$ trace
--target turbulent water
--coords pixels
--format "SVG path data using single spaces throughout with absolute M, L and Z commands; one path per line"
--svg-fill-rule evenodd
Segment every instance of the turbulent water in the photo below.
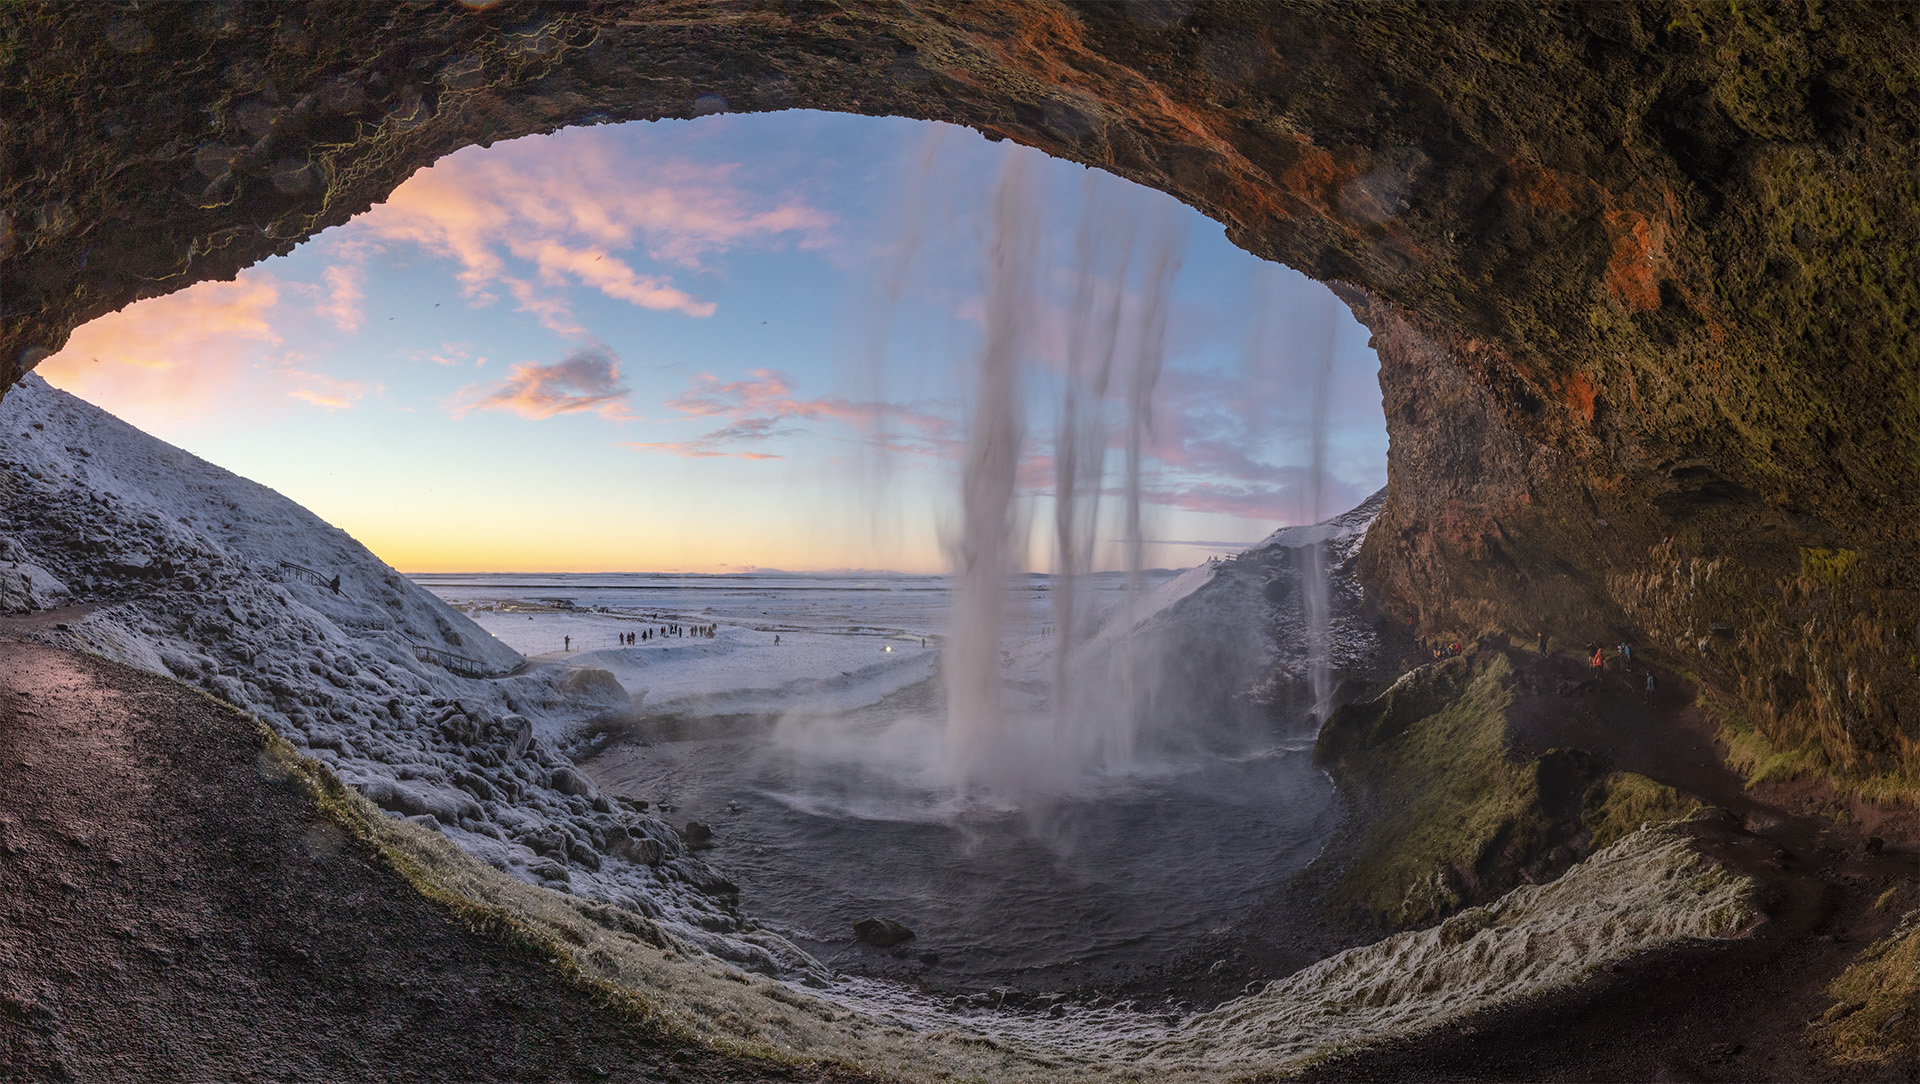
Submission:
M 933 668 L 953 606 L 952 584 L 944 577 L 682 576 L 421 577 L 426 584 L 507 642 L 537 656 L 572 637 L 576 663 L 608 669 L 642 698 L 641 720 L 586 764 L 608 791 L 672 806 L 671 822 L 701 821 L 716 832 L 709 860 L 741 887 L 741 909 L 841 970 L 915 978 L 941 989 L 1064 988 L 1177 956 L 1198 934 L 1226 925 L 1311 859 L 1335 824 L 1331 788 L 1304 751 L 1310 735 L 1276 728 L 1234 729 L 1208 749 L 1167 749 L 1047 801 L 989 802 L 957 785 L 947 771 L 943 696 L 931 671 L 913 671 L 925 635 L 926 666 Z M 1030 576 L 999 600 L 1024 666 L 1003 689 L 1009 709 L 1044 720 L 1052 583 Z M 789 667 L 836 672 L 847 683 L 814 710 L 793 710 Z M 885 951 L 852 941 L 851 925 L 870 915 L 903 922 L 918 935 L 901 950 Z M 1082 603 L 1108 613 L 1126 604 L 1128 576 L 1091 576 L 1080 584 Z M 712 639 L 675 637 L 629 647 L 616 643 L 624 631 L 698 624 L 719 625 Z M 676 682 L 738 685 L 675 699 Z M 664 689 L 669 699 L 656 711 L 644 710 Z

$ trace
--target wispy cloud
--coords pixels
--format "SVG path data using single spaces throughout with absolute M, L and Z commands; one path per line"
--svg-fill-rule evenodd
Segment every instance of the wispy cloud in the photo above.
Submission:
M 508 410 L 532 419 L 545 419 L 564 413 L 593 412 L 619 421 L 630 416 L 625 400 L 631 390 L 622 382 L 617 359 L 605 347 L 590 347 L 573 352 L 561 361 L 545 365 L 527 361 L 513 365 L 504 381 L 486 385 L 471 385 L 457 393 L 449 405 L 451 414 L 458 419 L 477 410 Z
M 326 299 L 316 306 L 316 312 L 332 320 L 343 332 L 350 334 L 357 332 L 364 322 L 362 279 L 365 273 L 357 266 L 337 264 L 326 267 L 322 274 L 322 282 L 328 291 Z
M 289 361 L 280 369 L 295 386 L 287 392 L 288 396 L 325 409 L 330 412 L 354 407 L 371 392 L 381 390 L 379 386 L 308 371 L 297 368 Z
M 455 261 L 465 293 L 479 304 L 491 303 L 502 289 L 549 328 L 564 334 L 585 335 L 566 296 L 567 287 L 579 285 L 645 308 L 706 318 L 716 311 L 715 303 L 695 296 L 662 270 L 638 271 L 625 254 L 634 251 L 656 263 L 698 272 L 706 257 L 741 244 L 791 241 L 810 248 L 827 243 L 832 216 L 798 199 L 770 197 L 747 191 L 738 180 L 740 167 L 643 158 L 612 134 L 575 131 L 456 153 L 419 172 L 354 223 L 354 235 L 344 248 L 406 242 Z
M 143 416 L 184 416 L 201 412 L 239 393 L 238 372 L 263 348 L 281 343 L 273 318 L 282 296 L 281 283 L 270 274 L 252 271 L 231 282 L 207 281 L 103 316 L 75 330 L 63 351 L 43 361 L 37 371 L 56 385 L 118 413 L 136 405 Z
M 687 390 L 664 404 L 683 419 L 723 419 L 727 424 L 695 437 L 673 441 L 631 442 L 627 447 L 693 458 L 729 457 L 758 460 L 783 458 L 782 454 L 762 450 L 769 440 L 809 431 L 800 422 L 830 423 L 852 429 L 858 441 L 895 451 L 929 454 L 934 447 L 952 444 L 952 420 L 926 410 L 901 405 L 836 397 L 804 398 L 796 395 L 791 377 L 765 368 L 751 371 L 744 380 L 726 381 L 708 372 L 694 375 Z

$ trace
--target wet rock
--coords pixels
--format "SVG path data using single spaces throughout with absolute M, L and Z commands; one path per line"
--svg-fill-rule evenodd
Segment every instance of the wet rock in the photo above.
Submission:
M 684 842 L 691 848 L 699 849 L 712 846 L 713 834 L 711 827 L 699 821 L 690 821 L 679 831 Z
M 917 936 L 912 930 L 893 920 L 874 917 L 869 917 L 853 923 L 853 931 L 858 940 L 875 947 L 886 948 L 896 946 Z

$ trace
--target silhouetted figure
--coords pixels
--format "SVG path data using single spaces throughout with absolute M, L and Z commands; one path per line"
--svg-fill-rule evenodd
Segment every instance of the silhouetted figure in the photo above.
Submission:
M 1537 632 L 1537 649 L 1539 654 L 1543 656 L 1546 654 L 1546 641 L 1544 631 Z
M 330 581 L 329 586 L 333 593 L 337 595 L 341 593 L 340 591 L 341 579 L 337 573 Z
M 777 633 L 774 640 L 774 646 L 779 646 L 781 642 L 780 636 Z
M 564 650 L 571 652 L 570 651 L 570 636 L 563 637 Z
M 1656 680 L 1653 672 L 1650 668 L 1646 676 L 1645 688 L 1645 700 L 1646 704 L 1651 705 L 1656 685 Z

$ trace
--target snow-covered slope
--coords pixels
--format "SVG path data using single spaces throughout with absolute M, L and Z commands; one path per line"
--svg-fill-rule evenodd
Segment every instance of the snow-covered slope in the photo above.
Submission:
M 1197 719 L 1265 726 L 1304 718 L 1316 705 L 1312 685 L 1313 648 L 1304 589 L 1315 553 L 1328 581 L 1326 663 L 1333 682 L 1365 668 L 1377 647 L 1377 637 L 1360 613 L 1361 590 L 1353 575 L 1358 550 L 1386 498 L 1384 489 L 1350 511 L 1318 524 L 1283 528 L 1233 558 L 1199 565 L 1142 593 L 1131 603 L 1112 606 L 1094 633 L 1075 649 L 1075 667 L 1088 676 L 1128 671 L 1133 682 L 1152 682 L 1163 729 L 1179 730 Z
M 346 534 L 286 498 L 163 443 L 29 374 L 0 401 L 0 611 L 20 611 L 67 600 L 90 608 L 42 636 L 190 682 L 248 709 L 389 811 L 432 824 L 479 857 L 527 881 L 636 909 L 684 939 L 734 961 L 770 971 L 818 973 L 818 965 L 783 940 L 759 932 L 734 911 L 734 888 L 689 853 L 676 831 L 661 820 L 604 797 L 554 749 L 556 741 L 590 716 L 627 707 L 626 691 L 606 672 L 567 666 L 534 667 L 507 677 L 524 660 L 461 614 L 394 571 Z

